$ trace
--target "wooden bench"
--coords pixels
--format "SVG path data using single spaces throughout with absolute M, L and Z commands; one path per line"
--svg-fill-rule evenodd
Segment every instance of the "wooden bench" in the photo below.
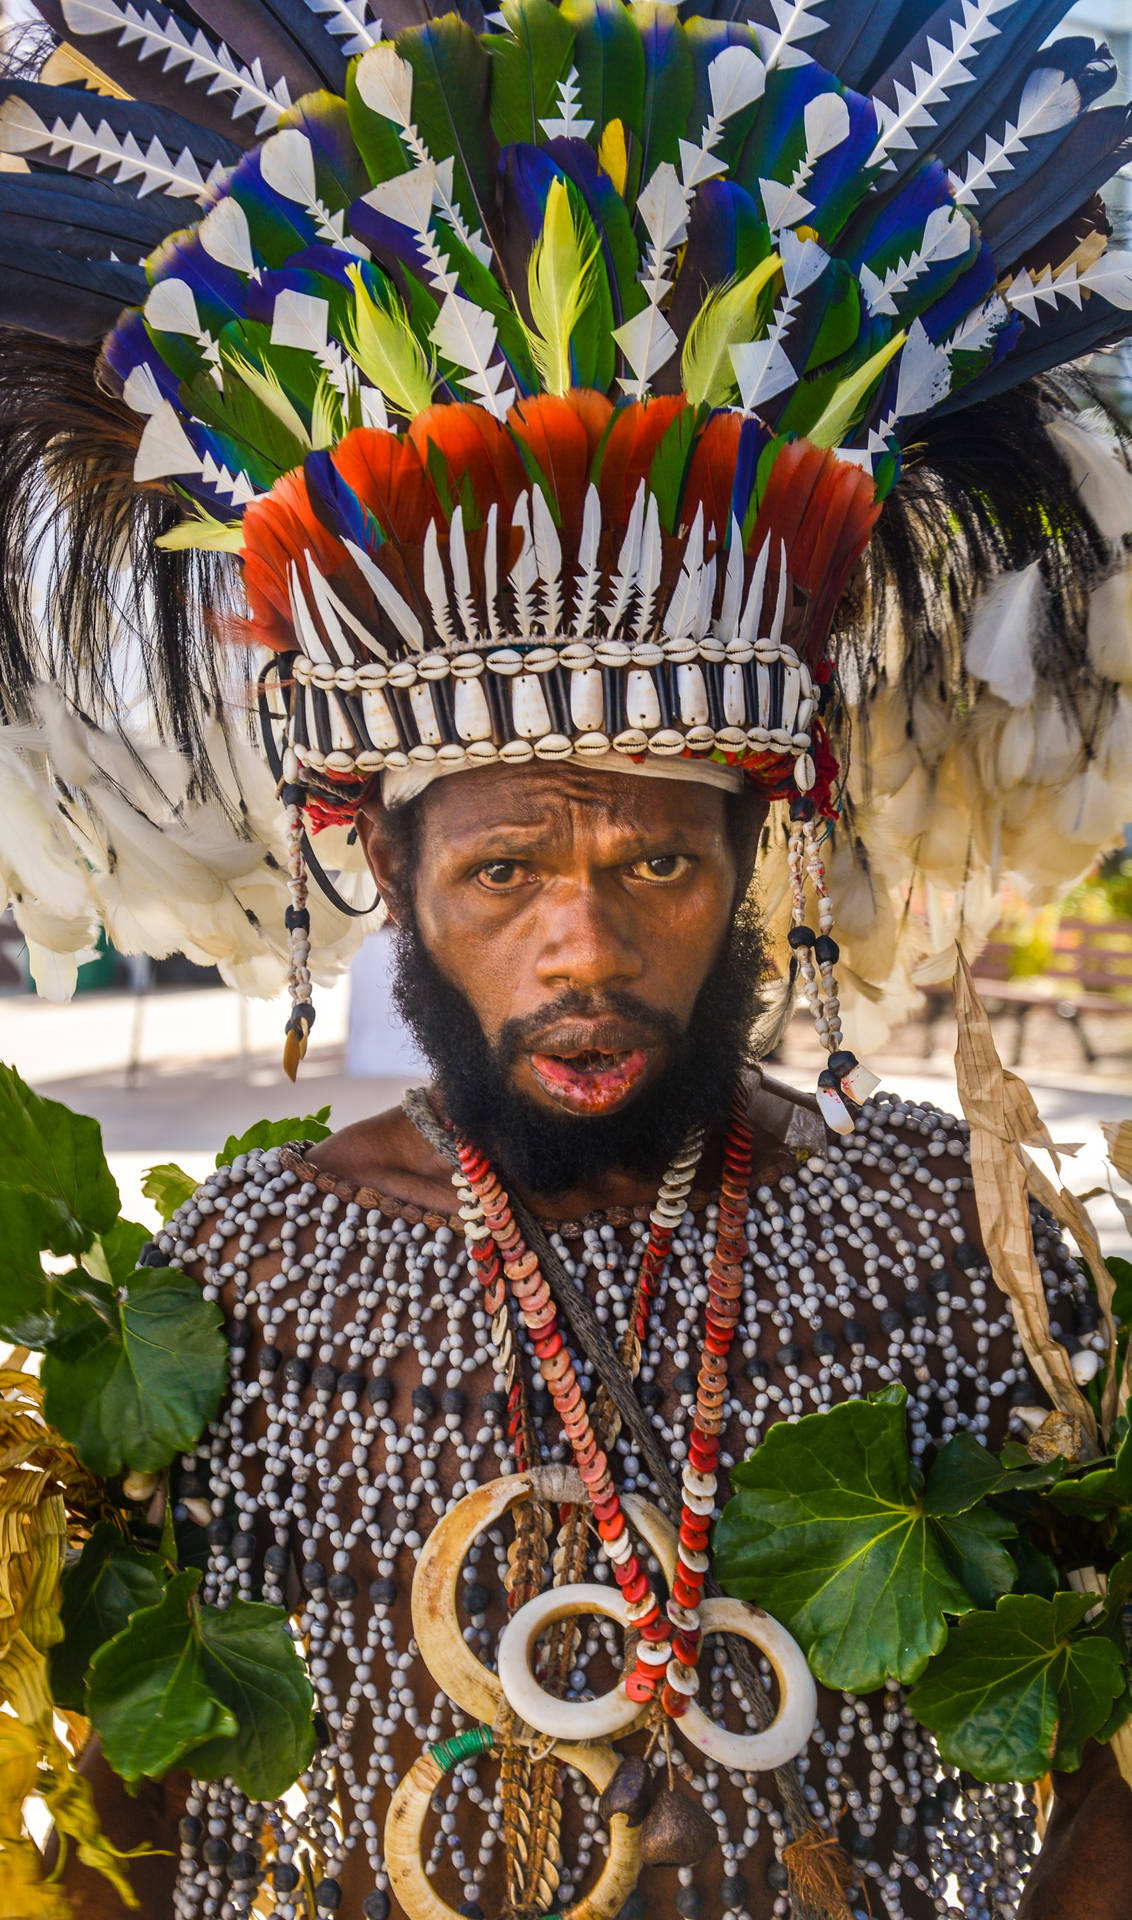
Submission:
M 1015 1027 L 1012 1066 L 1021 1064 L 1027 1015 L 1037 1006 L 1049 1007 L 1071 1024 L 1087 1064 L 1093 1065 L 1098 1058 L 1081 1016 L 1123 1014 L 1132 1018 L 1132 921 L 1114 920 L 1105 923 L 1065 917 L 1058 924 L 1049 961 L 1041 974 L 1010 977 L 1017 949 L 1001 934 L 992 937 L 973 964 L 974 983 L 990 1011 L 1005 1007 L 1014 1011 Z M 949 985 L 933 985 L 925 990 L 928 1004 L 925 1055 L 931 1054 L 936 1020 L 951 999 Z

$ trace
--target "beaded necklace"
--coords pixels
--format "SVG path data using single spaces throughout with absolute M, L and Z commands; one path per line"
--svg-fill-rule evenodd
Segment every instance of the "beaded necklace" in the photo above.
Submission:
M 724 1148 L 717 1238 L 709 1266 L 708 1297 L 688 1453 L 683 1464 L 677 1571 L 665 1610 L 633 1545 L 623 1508 L 558 1323 L 558 1314 L 536 1254 L 527 1247 L 506 1194 L 485 1156 L 469 1142 L 456 1138 L 461 1212 L 508 1385 L 509 1417 L 519 1466 L 527 1465 L 523 1394 L 509 1329 L 508 1288 L 530 1338 L 542 1380 L 557 1410 L 589 1498 L 602 1546 L 627 1605 L 630 1624 L 639 1635 L 635 1666 L 624 1682 L 628 1697 L 644 1706 L 658 1697 L 662 1712 L 675 1720 L 685 1714 L 697 1687 L 696 1667 L 702 1638 L 698 1616 L 708 1564 L 707 1545 L 717 1486 L 716 1472 L 727 1387 L 727 1361 L 739 1316 L 753 1143 L 742 1090 L 733 1091 Z M 702 1134 L 686 1142 L 662 1181 L 640 1270 L 629 1324 L 627 1364 L 634 1373 L 650 1312 L 701 1151 Z

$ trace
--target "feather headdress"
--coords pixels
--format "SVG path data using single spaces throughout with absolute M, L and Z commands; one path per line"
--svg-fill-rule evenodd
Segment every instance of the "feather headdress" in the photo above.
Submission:
M 804 875 L 820 868 L 815 820 L 839 809 L 837 668 L 861 711 L 979 677 L 1008 707 L 1030 660 L 1084 739 L 1104 690 L 1079 700 L 1090 597 L 1122 556 L 1080 498 L 1071 452 L 1056 437 L 1069 405 L 1048 376 L 1132 328 L 1132 258 L 1113 247 L 1098 190 L 1132 152 L 1132 115 L 1102 102 L 1115 77 L 1107 50 L 1077 36 L 1046 45 L 1069 0 L 895 0 L 657 4 L 655 0 L 507 0 L 489 27 L 474 0 L 440 13 L 400 0 L 375 20 L 365 0 L 234 0 L 182 10 L 110 0 L 44 0 L 39 9 L 61 43 L 40 74 L 0 87 L 0 148 L 14 157 L 0 187 L 0 569 L 0 682 L 11 721 L 26 722 L 45 678 L 96 722 L 112 717 L 141 676 L 161 733 L 193 762 L 195 791 L 218 790 L 204 745 L 232 675 L 216 647 L 243 589 L 242 638 L 267 651 L 259 688 L 265 747 L 283 785 L 292 853 L 296 1049 L 310 1024 L 303 826 L 347 818 L 378 772 L 542 759 L 714 760 L 793 804 L 794 950 L 834 1056 L 843 1061 L 827 934 L 805 926 Z

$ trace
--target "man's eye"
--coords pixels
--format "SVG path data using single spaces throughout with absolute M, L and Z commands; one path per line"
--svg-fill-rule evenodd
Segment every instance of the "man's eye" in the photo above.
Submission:
M 475 878 L 490 890 L 501 890 L 512 887 L 523 879 L 523 869 L 517 861 L 498 860 L 487 863 L 478 869 Z
M 663 881 L 681 878 L 688 871 L 690 864 L 687 856 L 675 854 L 648 857 L 637 862 L 629 869 L 632 876 L 639 879 L 655 881 Z

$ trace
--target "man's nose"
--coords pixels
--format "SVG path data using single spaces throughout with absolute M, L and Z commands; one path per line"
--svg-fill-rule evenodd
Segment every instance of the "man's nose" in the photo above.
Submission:
M 544 893 L 542 937 L 537 968 L 541 985 L 558 990 L 569 987 L 592 991 L 624 986 L 642 977 L 643 959 L 623 905 L 590 880 L 552 886 Z

